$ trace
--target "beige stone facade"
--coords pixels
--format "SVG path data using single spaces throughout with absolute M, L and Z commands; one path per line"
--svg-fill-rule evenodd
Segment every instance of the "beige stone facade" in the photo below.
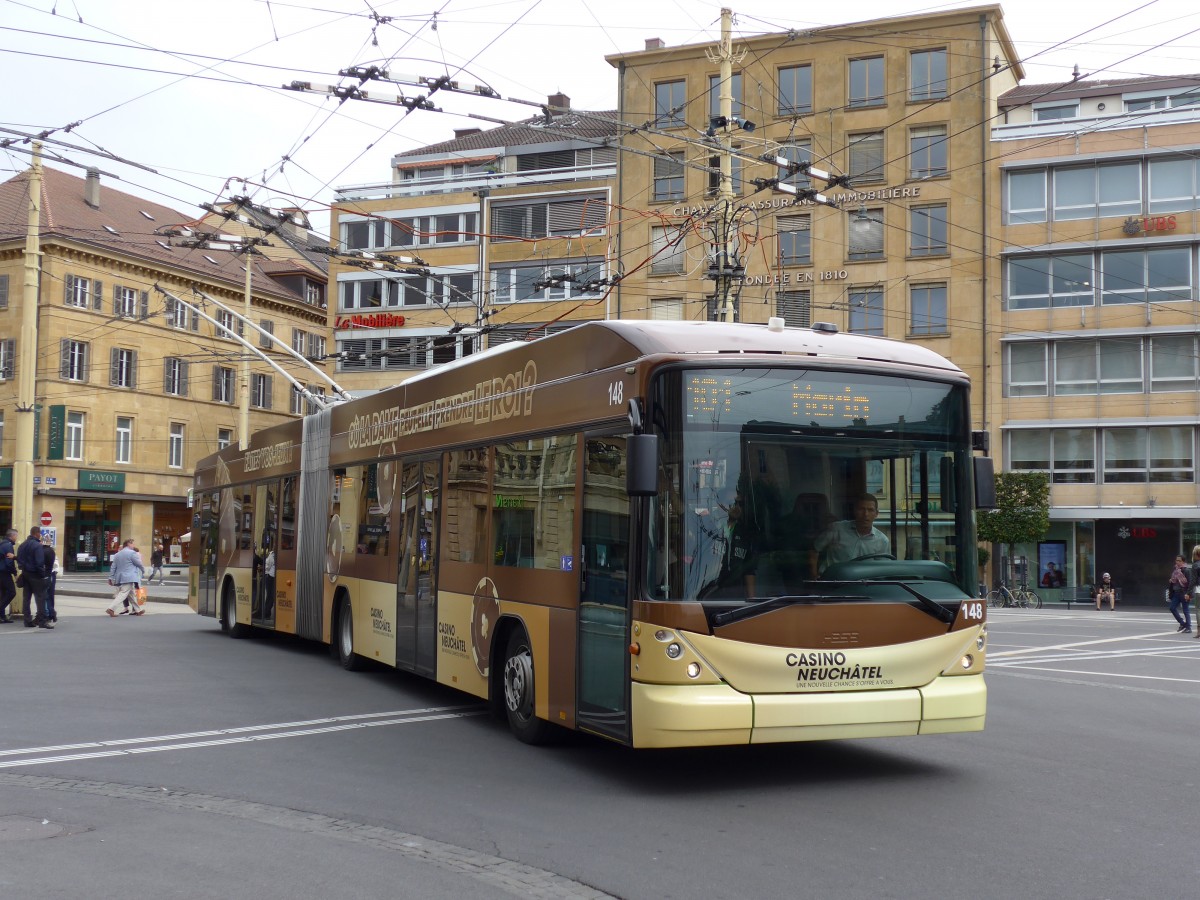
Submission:
M 67 569 L 102 569 L 120 537 L 135 537 L 148 561 L 153 540 L 162 539 L 186 563 L 187 545 L 177 540 L 190 529 L 191 512 L 187 505 L 194 464 L 223 444 L 239 440 L 239 392 L 244 348 L 175 300 L 181 299 L 237 329 L 213 301 L 244 311 L 244 258 L 220 251 L 182 248 L 163 233 L 172 226 L 192 224 L 190 216 L 59 171 L 46 168 L 42 193 L 35 386 L 34 520 L 48 513 L 60 560 Z M 0 234 L 0 306 L 0 423 L 0 524 L 7 526 L 12 516 L 12 476 L 19 409 L 16 378 L 25 361 L 20 343 L 23 297 L 25 230 L 29 177 L 27 172 L 0 186 L 4 226 Z M 282 268 L 324 287 L 324 273 L 304 260 L 283 267 L 254 261 L 251 320 L 269 323 L 286 342 L 294 329 L 326 340 L 326 312 L 303 287 L 299 292 L 274 275 Z M 292 416 L 292 388 L 264 363 L 255 359 L 249 367 L 251 393 L 250 432 Z M 275 351 L 268 352 L 305 383 L 317 380 Z M 23 532 L 38 521 L 11 523 Z

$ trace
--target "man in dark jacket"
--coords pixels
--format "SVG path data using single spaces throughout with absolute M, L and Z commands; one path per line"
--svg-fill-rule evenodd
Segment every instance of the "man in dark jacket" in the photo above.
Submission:
M 54 624 L 46 619 L 45 599 L 48 580 L 40 527 L 35 526 L 31 529 L 29 537 L 18 547 L 16 559 L 22 573 L 24 584 L 24 622 L 26 627 L 54 628 Z M 36 599 L 37 611 L 35 618 L 31 598 Z
M 15 543 L 19 533 L 14 529 L 9 529 L 0 544 L 0 623 L 8 624 L 12 621 L 9 615 L 9 608 L 12 601 L 16 596 L 16 587 L 14 581 L 17 571 Z

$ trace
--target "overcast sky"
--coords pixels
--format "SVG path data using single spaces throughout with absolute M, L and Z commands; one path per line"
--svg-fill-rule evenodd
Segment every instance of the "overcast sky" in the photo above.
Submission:
M 440 113 L 306 95 L 279 89 L 294 80 L 346 85 L 337 72 L 351 66 L 382 65 L 395 74 L 435 77 L 449 72 L 465 84 L 485 84 L 503 95 L 537 102 L 560 90 L 580 109 L 615 109 L 616 74 L 603 55 L 642 49 L 646 38 L 659 37 L 670 46 L 718 39 L 720 4 L 685 0 L 372 0 L 133 0 L 0 0 L 0 127 L 24 133 L 60 128 L 50 137 L 83 147 L 96 147 L 158 171 L 156 175 L 86 153 L 52 148 L 68 159 L 121 177 L 120 188 L 190 212 L 199 203 L 243 192 L 242 177 L 257 201 L 272 205 L 303 205 L 322 226 L 336 187 L 388 181 L 391 155 L 452 137 L 452 129 L 493 124 L 468 118 L 468 113 L 509 121 L 527 118 L 534 110 L 516 104 L 444 93 L 435 97 Z M 1086 76 L 1129 77 L 1199 71 L 1200 7 L 1183 0 L 1098 0 L 1086 4 L 1012 0 L 1001 5 L 1031 83 L 1068 80 L 1075 65 Z M 975 5 L 873 0 L 827 5 L 745 0 L 730 5 L 736 15 L 735 36 L 800 29 Z M 0 179 L 28 167 L 28 155 L 0 150 Z M 367 89 L 394 97 L 392 85 L 368 85 Z M 47 162 L 78 174 L 83 170 Z

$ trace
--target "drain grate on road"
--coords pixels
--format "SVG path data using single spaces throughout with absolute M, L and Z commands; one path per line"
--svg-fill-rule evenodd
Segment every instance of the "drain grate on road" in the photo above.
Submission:
M 69 835 L 88 830 L 83 828 L 74 828 L 47 820 L 18 815 L 0 816 L 0 844 L 19 841 L 37 840 Z

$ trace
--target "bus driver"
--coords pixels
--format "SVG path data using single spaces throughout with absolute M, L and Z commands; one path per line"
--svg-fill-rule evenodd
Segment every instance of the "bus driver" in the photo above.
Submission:
M 854 501 L 854 519 L 835 522 L 822 534 L 818 537 L 810 554 L 810 565 L 813 578 L 818 577 L 818 569 L 823 570 L 832 564 L 874 555 L 890 554 L 890 542 L 886 535 L 872 525 L 878 515 L 878 501 L 874 495 L 865 492 Z

